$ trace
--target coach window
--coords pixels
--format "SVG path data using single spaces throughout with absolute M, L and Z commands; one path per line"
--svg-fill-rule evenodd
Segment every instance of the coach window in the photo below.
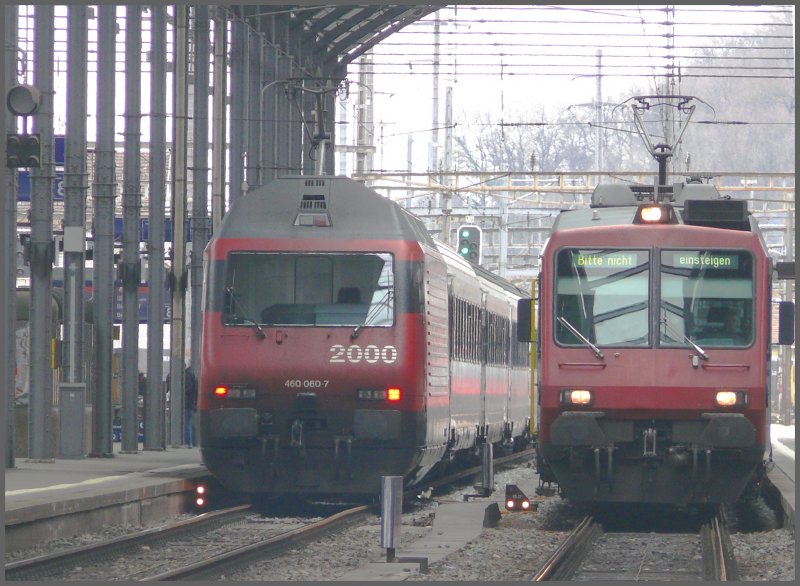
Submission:
M 661 295 L 659 311 L 660 345 L 687 346 L 687 338 L 703 347 L 728 346 L 746 347 L 753 343 L 753 258 L 747 251 L 715 250 L 670 250 L 661 252 Z
M 555 313 L 555 331 L 557 343 L 568 345 L 580 345 L 584 343 L 564 324 L 564 320 L 591 342 L 598 345 L 649 346 L 648 308 L 649 276 L 650 272 L 649 252 L 644 250 L 590 249 L 567 248 L 559 251 L 556 258 Z

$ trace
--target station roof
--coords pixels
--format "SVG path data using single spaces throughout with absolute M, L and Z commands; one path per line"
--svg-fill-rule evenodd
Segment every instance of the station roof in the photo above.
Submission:
M 304 57 L 328 69 L 344 69 L 347 65 L 393 33 L 443 7 L 445 3 L 438 5 L 319 5 L 315 6 L 293 5 L 232 5 L 230 9 L 271 42 L 283 46 L 295 47 L 294 55 Z

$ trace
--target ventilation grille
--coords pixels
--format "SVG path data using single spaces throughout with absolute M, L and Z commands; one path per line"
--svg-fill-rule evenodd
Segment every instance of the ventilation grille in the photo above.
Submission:
M 323 195 L 304 195 L 300 204 L 300 210 L 307 211 L 323 211 L 327 210 L 327 207 L 325 199 Z

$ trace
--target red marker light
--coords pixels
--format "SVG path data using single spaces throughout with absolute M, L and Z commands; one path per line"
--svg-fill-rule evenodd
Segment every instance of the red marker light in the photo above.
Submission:
M 515 504 L 513 500 L 508 500 L 506 503 L 506 509 L 508 510 L 512 510 L 515 508 Z
M 198 497 L 195 502 L 196 506 L 198 507 L 202 507 L 205 505 L 205 501 L 202 497 Z
M 399 388 L 388 388 L 387 391 L 387 397 L 388 401 L 393 402 L 398 402 L 401 398 L 401 392 Z
M 205 487 L 202 485 L 200 485 L 196 487 L 196 492 L 201 495 L 205 493 L 206 491 Z
M 228 394 L 228 388 L 225 386 L 220 385 L 214 388 L 214 395 L 217 397 L 226 397 Z

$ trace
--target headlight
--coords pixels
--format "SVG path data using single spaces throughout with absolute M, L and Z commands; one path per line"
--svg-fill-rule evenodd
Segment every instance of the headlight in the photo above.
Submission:
M 562 405 L 578 405 L 583 406 L 590 405 L 592 401 L 592 392 L 587 389 L 566 389 L 561 392 L 561 401 Z
M 717 405 L 723 407 L 743 407 L 748 405 L 747 392 L 741 391 L 721 390 L 716 392 L 715 399 Z

